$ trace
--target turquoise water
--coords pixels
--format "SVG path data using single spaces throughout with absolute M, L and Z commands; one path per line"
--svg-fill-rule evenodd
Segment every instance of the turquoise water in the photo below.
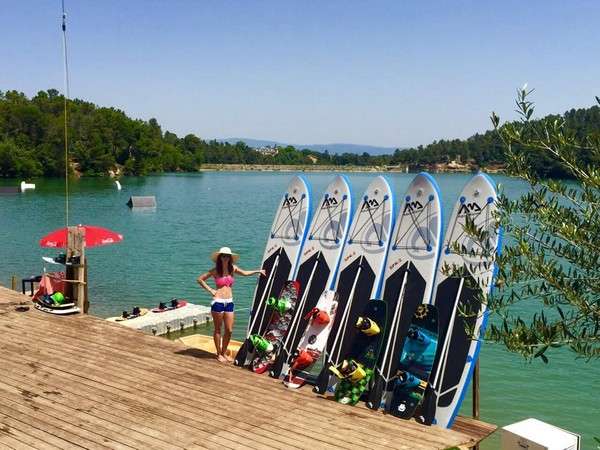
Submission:
M 207 305 L 211 298 L 194 282 L 198 274 L 210 268 L 209 254 L 216 248 L 226 245 L 242 255 L 239 264 L 243 269 L 254 269 L 259 266 L 267 236 L 279 198 L 291 177 L 290 173 L 215 173 L 143 177 L 122 178 L 123 190 L 118 191 L 109 179 L 85 179 L 71 184 L 71 222 L 100 225 L 122 233 L 126 237 L 122 243 L 88 250 L 91 314 L 103 317 L 115 315 L 136 305 L 150 307 L 176 296 Z M 481 418 L 501 426 L 529 417 L 535 417 L 584 435 L 584 448 L 593 448 L 592 435 L 600 435 L 600 409 L 598 405 L 600 386 L 600 363 L 577 360 L 568 351 L 552 352 L 549 365 L 536 361 L 530 364 L 494 345 L 485 344 L 481 354 Z M 37 190 L 18 195 L 0 195 L 0 283 L 8 285 L 13 274 L 20 278 L 41 273 L 43 268 L 41 256 L 56 254 L 38 246 L 38 240 L 49 231 L 64 226 L 64 187 L 61 180 L 36 180 Z M 442 190 L 446 220 L 457 196 L 470 175 L 464 174 L 437 174 L 436 178 Z M 255 283 L 255 277 L 237 277 L 235 286 L 236 306 L 241 309 L 249 306 Z M 154 212 L 133 212 L 125 205 L 130 195 L 156 195 L 158 207 Z M 331 174 L 307 174 L 315 199 L 331 180 Z M 355 198 L 361 194 L 373 174 L 348 174 Z M 397 195 L 402 195 L 414 174 L 393 174 L 388 176 Z M 504 185 L 509 197 L 523 192 L 525 186 L 505 177 L 497 176 L 496 180 Z M 234 334 L 237 339 L 243 337 L 248 311 L 239 310 Z M 499 440 L 497 436 L 487 441 L 481 448 L 498 448 Z M 463 405 L 463 414 L 470 414 L 470 398 Z M 16 181 L 2 180 L 1 184 L 16 185 Z M 535 303 L 523 307 L 534 311 Z

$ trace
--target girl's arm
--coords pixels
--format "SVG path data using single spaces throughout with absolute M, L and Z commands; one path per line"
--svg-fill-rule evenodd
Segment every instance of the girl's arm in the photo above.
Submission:
M 248 271 L 242 269 L 237 266 L 234 266 L 234 273 L 237 273 L 243 276 L 252 276 L 250 275 L 261 274 L 259 275 L 264 276 L 266 275 L 266 271 L 262 269 L 252 270 Z
M 209 286 L 207 282 L 205 281 L 208 279 L 213 275 L 212 272 L 213 271 L 209 271 L 205 273 L 200 275 L 197 279 L 198 284 L 204 289 L 212 296 L 214 297 L 215 296 L 217 291 Z

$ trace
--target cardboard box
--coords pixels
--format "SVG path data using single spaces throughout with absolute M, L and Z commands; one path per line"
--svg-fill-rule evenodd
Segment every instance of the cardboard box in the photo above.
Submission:
M 579 435 L 554 426 L 533 418 L 530 418 L 504 427 L 502 428 L 501 445 L 501 450 L 579 450 L 581 437 Z

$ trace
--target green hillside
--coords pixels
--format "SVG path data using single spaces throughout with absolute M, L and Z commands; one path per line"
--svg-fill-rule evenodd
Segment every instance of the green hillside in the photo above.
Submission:
M 278 148 L 276 154 L 261 153 L 240 142 L 234 144 L 204 140 L 192 134 L 180 137 L 168 131 L 163 131 L 155 118 L 148 121 L 130 118 L 122 111 L 114 108 L 100 107 L 85 101 L 76 99 L 69 101 L 69 136 L 70 170 L 86 176 L 106 176 L 111 170 L 134 175 L 178 171 L 196 171 L 205 163 L 217 164 L 350 165 L 407 165 L 415 169 L 431 169 L 432 165 L 457 160 L 476 168 L 503 163 L 502 147 L 496 133 L 491 131 L 473 136 L 465 140 L 442 140 L 426 146 L 404 150 L 396 150 L 394 154 L 372 156 L 366 153 L 361 155 L 346 153 L 339 155 L 305 149 L 300 150 L 290 146 Z M 16 91 L 0 92 L 0 177 L 64 176 L 64 131 L 63 96 L 56 90 L 50 89 L 30 98 Z M 600 107 L 572 110 L 564 114 L 567 125 L 576 133 L 583 134 L 591 132 L 600 133 Z M 535 162 L 541 174 L 561 177 L 561 171 L 549 160 Z M 583 158 L 593 158 L 582 151 Z

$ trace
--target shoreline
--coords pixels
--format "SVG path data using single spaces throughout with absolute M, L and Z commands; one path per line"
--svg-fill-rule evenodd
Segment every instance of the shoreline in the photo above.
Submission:
M 455 166 L 444 164 L 437 164 L 430 166 L 359 166 L 349 165 L 345 166 L 339 165 L 269 165 L 247 164 L 203 164 L 198 170 L 199 172 L 240 171 L 275 172 L 380 172 L 403 173 L 411 173 L 423 171 L 435 173 L 473 173 L 482 170 L 488 173 L 504 173 L 504 167 L 494 166 L 483 168 L 465 165 Z

